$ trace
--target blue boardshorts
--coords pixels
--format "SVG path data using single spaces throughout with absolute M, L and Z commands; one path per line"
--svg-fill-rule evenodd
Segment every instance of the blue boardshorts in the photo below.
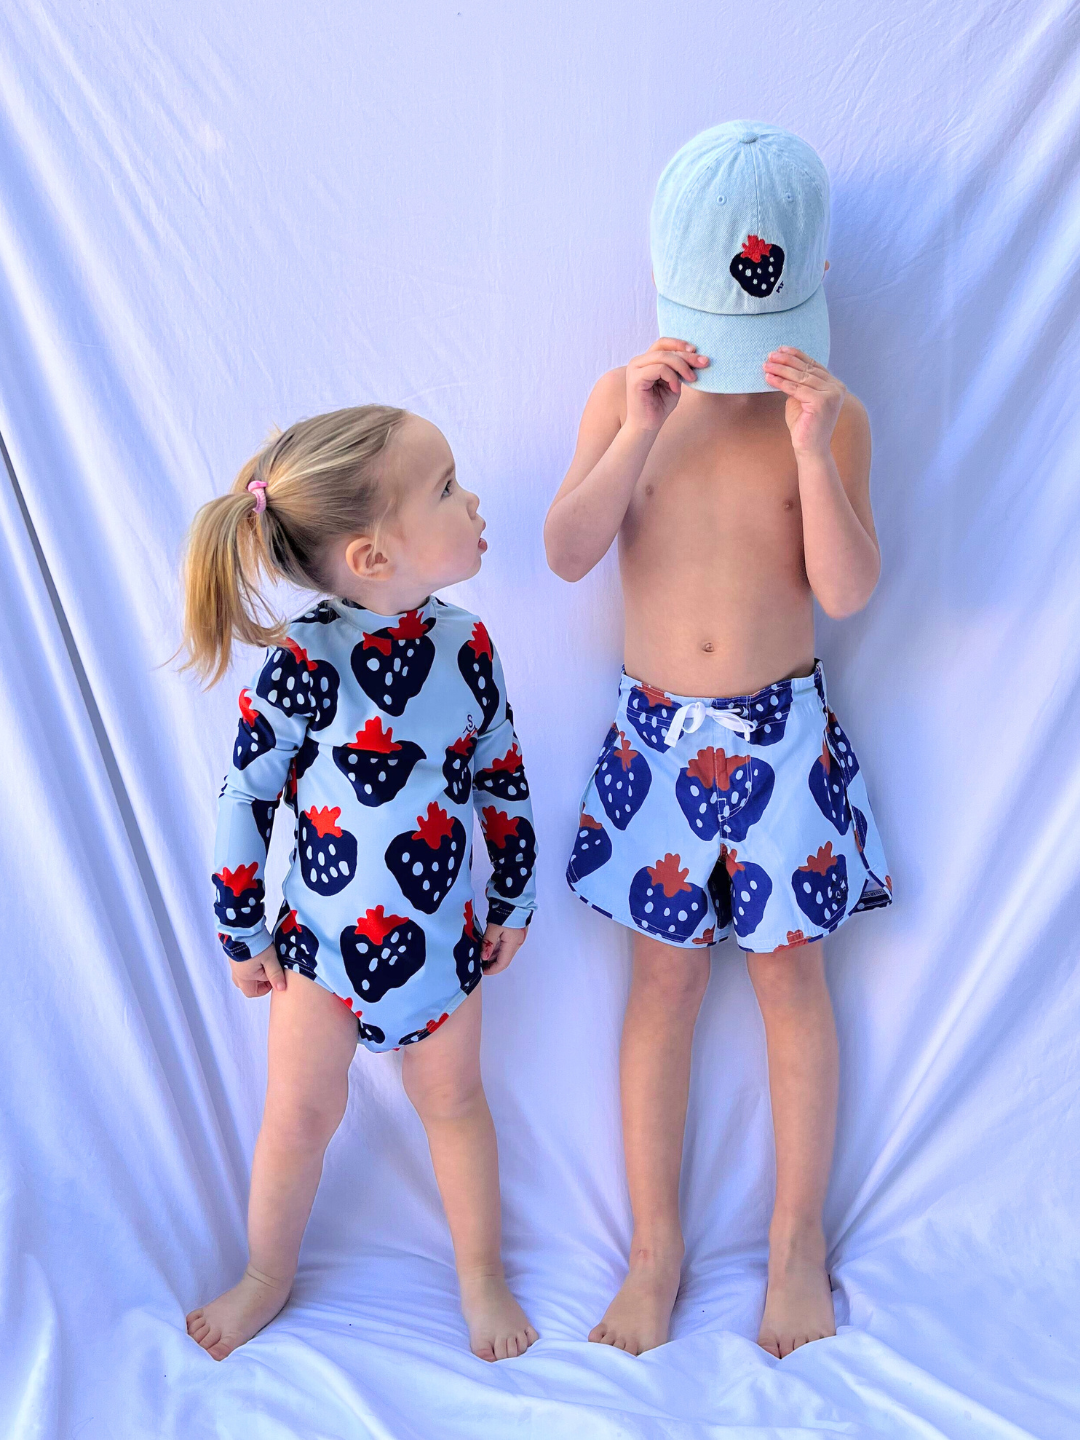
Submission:
M 779 682 L 748 696 L 699 698 L 668 694 L 622 674 L 617 713 L 584 794 L 576 840 L 567 871 L 568 885 L 585 903 L 622 924 L 675 947 L 711 946 L 732 933 L 744 951 L 767 953 L 822 939 L 854 913 L 891 904 L 891 881 L 857 756 L 828 705 L 821 663 L 812 675 Z

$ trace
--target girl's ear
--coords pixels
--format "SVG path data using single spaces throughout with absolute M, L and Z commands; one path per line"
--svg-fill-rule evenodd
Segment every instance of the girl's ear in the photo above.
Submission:
M 369 581 L 385 579 L 393 572 L 393 565 L 386 553 L 376 545 L 371 537 L 361 536 L 349 542 L 344 551 L 344 559 L 346 567 L 360 581 Z

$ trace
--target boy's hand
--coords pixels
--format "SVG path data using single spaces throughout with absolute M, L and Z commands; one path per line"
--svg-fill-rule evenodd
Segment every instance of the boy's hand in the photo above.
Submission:
M 655 432 L 659 430 L 678 402 L 682 383 L 694 383 L 698 370 L 709 363 L 707 357 L 698 355 L 695 346 L 680 340 L 662 337 L 644 354 L 633 359 L 626 366 L 627 425 L 632 429 Z
M 233 983 L 249 998 L 258 998 L 272 990 L 284 990 L 286 986 L 285 974 L 272 944 L 254 958 L 244 961 L 230 960 Z
M 492 975 L 506 969 L 525 940 L 527 933 L 526 928 L 511 928 L 489 923 L 486 927 L 481 949 L 481 963 L 485 975 Z
M 798 349 L 785 346 L 771 352 L 763 365 L 767 382 L 787 395 L 785 416 L 795 453 L 828 454 L 832 435 L 846 393 L 846 387 L 822 366 Z

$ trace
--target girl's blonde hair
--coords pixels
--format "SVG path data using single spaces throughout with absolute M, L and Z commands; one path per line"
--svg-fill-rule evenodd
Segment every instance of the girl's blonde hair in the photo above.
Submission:
M 275 437 L 242 467 L 229 492 L 201 506 L 190 529 L 184 569 L 185 602 L 182 649 L 188 653 L 182 669 L 193 668 L 209 687 L 217 683 L 228 669 L 233 641 L 267 647 L 282 640 L 286 623 L 274 616 L 259 588 L 260 576 L 287 581 L 321 593 L 329 588 L 322 570 L 327 544 L 343 535 L 373 533 L 390 508 L 379 481 L 377 459 L 408 412 L 391 406 L 369 405 L 337 410 L 295 423 Z M 259 510 L 259 490 L 248 490 L 253 481 L 264 482 L 265 509 Z

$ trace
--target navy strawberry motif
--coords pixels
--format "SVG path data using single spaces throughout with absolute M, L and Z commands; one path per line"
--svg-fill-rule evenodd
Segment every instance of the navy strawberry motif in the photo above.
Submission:
M 225 953 L 231 960 L 243 961 L 253 958 L 249 947 L 247 943 L 223 933 L 219 932 L 217 937 Z
M 729 877 L 730 901 L 734 927 L 738 937 L 745 937 L 753 933 L 762 920 L 767 902 L 772 892 L 772 880 L 763 868 L 751 862 L 739 862 L 736 850 L 722 846 L 720 861 L 724 866 Z
M 242 770 L 259 756 L 275 748 L 276 740 L 275 734 L 267 718 L 253 707 L 249 690 L 245 687 L 239 693 L 239 705 L 241 716 L 233 753 L 233 762 L 237 769 Z
M 340 679 L 336 668 L 327 661 L 311 659 L 306 650 L 289 636 L 272 653 L 263 668 L 257 684 L 257 693 L 287 715 L 309 716 L 311 729 L 320 730 L 330 724 L 336 714 Z
M 744 713 L 754 726 L 751 743 L 760 746 L 772 745 L 783 739 L 792 701 L 791 682 L 780 682 L 772 686 L 747 707 L 735 707 L 738 713 Z
M 385 1033 L 379 1026 L 365 1022 L 361 1017 L 363 1012 L 358 1008 L 354 1010 L 352 997 L 346 997 L 336 996 L 355 1017 L 358 1023 L 358 1033 L 361 1040 L 381 1045 L 385 1042 Z
M 617 733 L 618 744 L 605 747 L 596 775 L 596 787 L 602 804 L 609 818 L 618 829 L 625 830 L 630 821 L 641 807 L 650 789 L 652 777 L 649 764 L 640 753 L 632 749 L 624 733 L 620 729 Z
M 413 1044 L 425 1039 L 449 1019 L 449 1014 L 445 1012 L 436 1019 L 429 1020 L 425 1026 L 400 1038 L 398 1045 L 403 1046 Z
M 355 927 L 347 925 L 340 935 L 340 946 L 347 975 L 356 994 L 366 1003 L 377 1003 L 390 989 L 400 987 L 422 968 L 426 955 L 426 938 L 421 926 L 407 917 L 385 914 L 381 905 L 356 918 Z
M 488 727 L 499 709 L 499 693 L 494 681 L 494 653 L 491 640 L 482 621 L 476 621 L 471 637 L 460 649 L 458 655 L 458 668 L 483 711 L 483 722 L 479 729 L 482 734 Z
M 860 770 L 859 763 L 851 744 L 833 712 L 830 709 L 827 713 L 827 739 L 834 756 L 842 769 L 846 781 L 850 782 Z
M 494 807 L 484 807 L 481 812 L 481 825 L 493 867 L 493 888 L 506 900 L 514 899 L 523 892 L 533 871 L 536 858 L 536 842 L 533 827 L 525 817 L 512 817 Z
M 264 915 L 264 884 L 262 879 L 257 877 L 259 865 L 257 861 L 240 865 L 234 870 L 224 867 L 213 878 L 217 898 L 214 907 L 215 913 L 220 923 L 235 928 L 246 928 L 260 924 Z
M 844 917 L 848 894 L 847 866 L 844 854 L 833 855 L 831 841 L 807 858 L 807 862 L 793 873 L 791 881 L 797 903 L 804 914 L 823 931 L 830 932 L 836 928 Z
M 498 798 L 509 801 L 520 801 L 528 798 L 530 793 L 520 750 L 515 742 L 505 756 L 494 759 L 490 765 L 476 774 L 475 781 L 477 789 L 485 791 Z
M 318 807 L 313 806 L 299 816 L 298 842 L 302 877 L 308 888 L 322 895 L 338 894 L 354 878 L 357 862 L 357 844 L 355 836 L 341 828 L 339 822 L 341 807 Z
M 476 748 L 477 734 L 474 729 L 470 729 L 446 748 L 442 772 L 447 783 L 444 792 L 456 804 L 465 804 L 470 796 L 473 782 L 471 767 L 472 758 Z
M 332 754 L 335 765 L 348 779 L 360 804 L 370 807 L 379 806 L 393 799 L 403 788 L 418 761 L 427 757 L 422 748 L 411 740 L 394 740 L 392 727 L 384 728 L 379 717 L 372 717 L 356 734 L 356 738 L 346 745 L 333 747 Z
M 627 703 L 627 716 L 642 741 L 651 748 L 663 754 L 667 753 L 666 737 L 670 722 L 676 708 L 675 703 L 667 693 L 650 685 L 644 684 L 632 688 Z
M 690 869 L 681 867 L 681 857 L 676 854 L 667 854 L 653 866 L 642 867 L 633 878 L 629 893 L 629 905 L 631 916 L 640 928 L 678 942 L 688 940 L 708 914 L 707 898 L 704 889 L 686 879 Z
M 676 798 L 692 830 L 704 841 L 713 838 L 723 825 L 724 837 L 737 841 L 745 839 L 748 830 L 761 817 L 772 795 L 775 777 L 772 767 L 762 760 L 744 755 L 729 756 L 722 748 L 707 747 L 700 751 L 681 772 L 676 783 Z
M 827 742 L 823 741 L 821 755 L 813 764 L 808 777 L 809 788 L 819 809 L 841 835 L 846 833 L 850 825 L 851 818 L 847 802 L 843 773 Z
M 766 242 L 756 235 L 748 234 L 739 253 L 730 261 L 729 272 L 745 292 L 756 298 L 764 298 L 771 294 L 781 277 L 786 253 L 778 244 Z
M 392 839 L 385 852 L 385 861 L 406 899 L 424 913 L 433 914 L 455 882 L 467 850 L 467 838 L 462 822 L 433 802 L 428 805 L 426 816 L 417 816 L 417 829 L 403 832 Z
M 256 828 L 266 847 L 270 844 L 275 813 L 281 797 L 275 800 L 262 800 L 256 799 L 251 802 L 251 811 Z
M 394 716 L 401 716 L 409 700 L 420 692 L 429 673 L 435 654 L 435 645 L 428 635 L 435 623 L 434 616 L 424 619 L 418 609 L 405 613 L 395 626 L 364 634 L 362 640 L 352 651 L 351 664 L 355 677 L 369 698 L 382 709 Z
M 457 977 L 462 991 L 468 995 L 480 981 L 482 973 L 481 948 L 482 939 L 474 916 L 472 899 L 465 902 L 462 933 L 454 948 L 453 952 Z
M 306 735 L 289 768 L 283 793 L 285 802 L 295 813 L 297 809 L 297 781 L 306 771 L 318 755 L 320 745 L 310 735 Z
M 610 838 L 600 822 L 583 811 L 580 816 L 576 839 L 568 867 L 568 877 L 572 883 L 589 875 L 606 863 L 611 858 L 612 846 Z
M 334 622 L 338 617 L 337 613 L 328 601 L 320 601 L 317 605 L 295 619 L 292 624 L 329 624 Z
M 314 978 L 316 967 L 316 959 L 319 943 L 315 933 L 298 921 L 296 911 L 283 904 L 274 932 L 274 944 L 277 955 L 282 965 L 294 968 L 308 978 Z

